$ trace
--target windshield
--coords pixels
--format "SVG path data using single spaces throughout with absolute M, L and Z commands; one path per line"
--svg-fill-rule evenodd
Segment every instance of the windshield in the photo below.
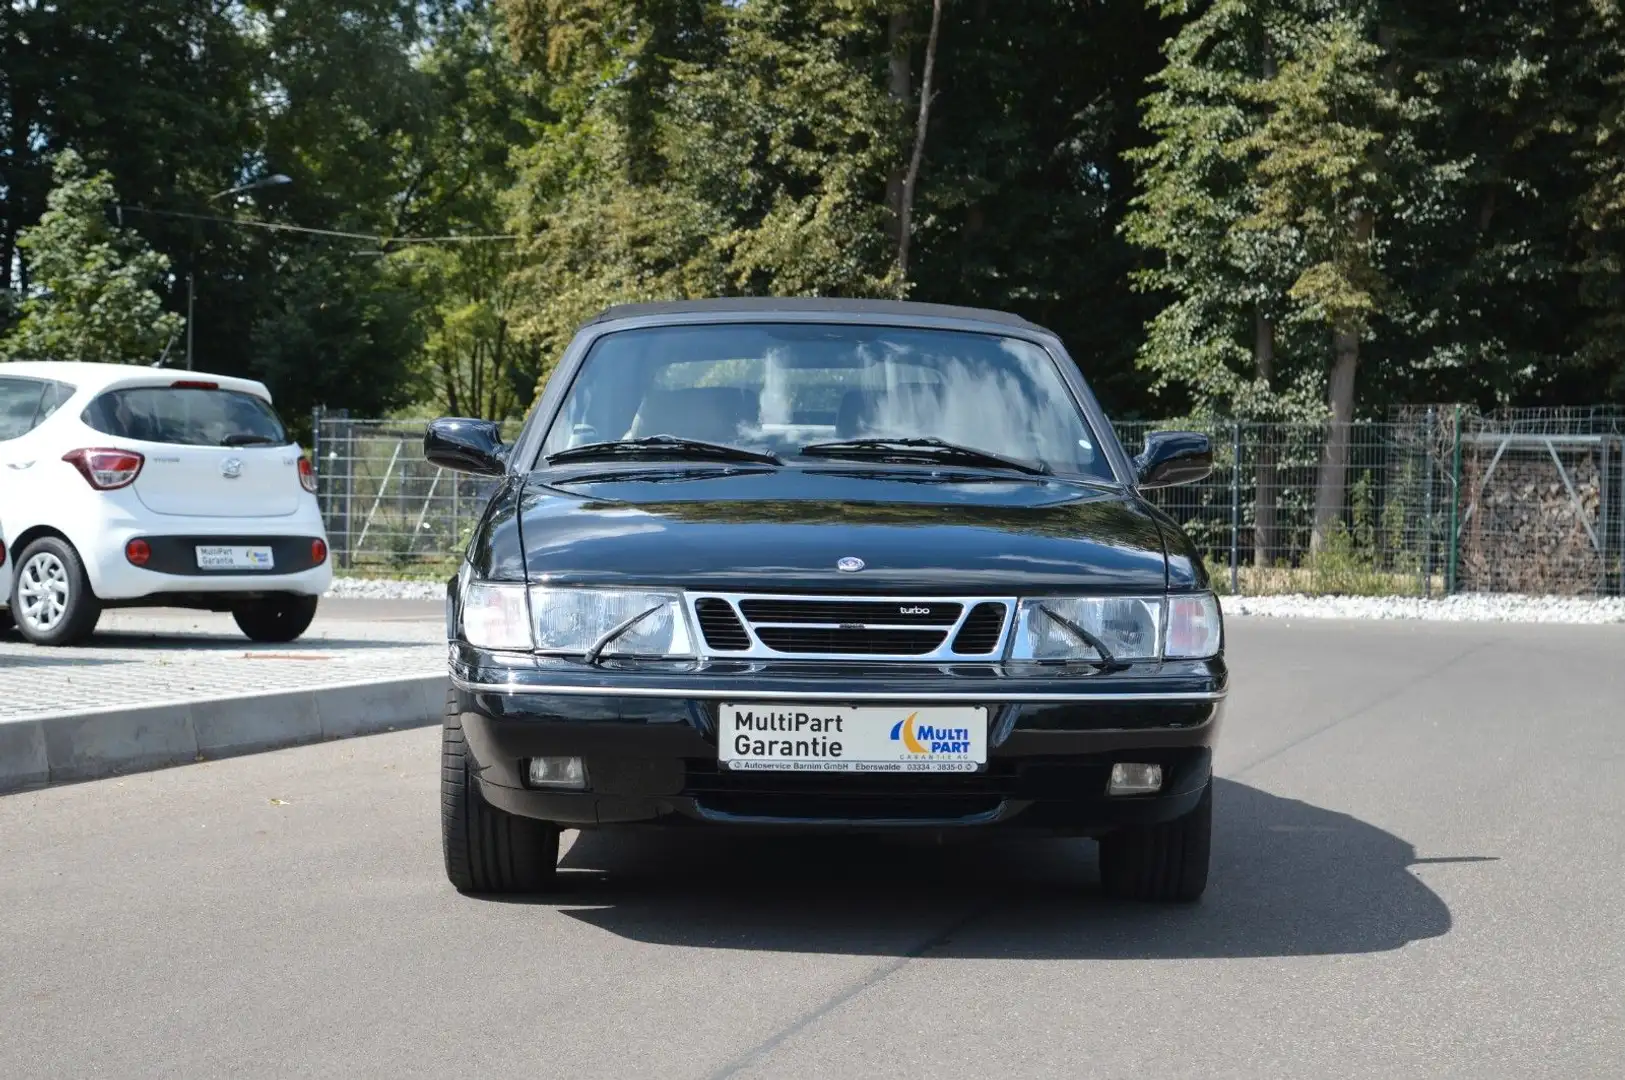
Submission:
M 107 434 L 128 439 L 178 445 L 213 446 L 287 445 L 290 441 L 282 424 L 270 405 L 256 396 L 235 391 L 194 387 L 144 387 L 110 391 L 99 396 L 86 407 L 82 419 L 89 427 Z
M 1044 467 L 1054 472 L 1113 481 L 1111 470 L 1048 352 L 1027 341 L 990 334 L 859 325 L 801 324 L 705 324 L 620 331 L 599 339 L 585 360 L 543 445 L 543 458 L 586 444 L 662 436 L 721 444 L 792 458 L 811 445 L 862 439 L 930 439 Z

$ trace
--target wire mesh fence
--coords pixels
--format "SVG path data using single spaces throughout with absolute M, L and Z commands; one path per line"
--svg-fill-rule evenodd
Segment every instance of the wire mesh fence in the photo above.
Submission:
M 437 468 L 424 458 L 422 444 L 427 422 L 353 419 L 345 415 L 318 411 L 314 425 L 318 484 L 317 495 L 329 535 L 330 550 L 340 572 L 407 577 L 443 577 L 451 574 L 497 481 Z M 505 427 L 506 440 L 518 436 L 518 422 Z
M 1400 409 L 1387 420 L 1345 425 L 1213 421 L 1195 424 L 1120 423 L 1116 432 L 1132 455 L 1149 431 L 1175 426 L 1204 431 L 1214 443 L 1214 471 L 1199 483 L 1150 492 L 1148 497 L 1182 526 L 1202 552 L 1217 589 L 1244 594 L 1313 593 L 1435 596 L 1458 591 L 1575 595 L 1619 594 L 1625 584 L 1625 410 L 1597 409 L 1476 413 L 1454 405 Z M 328 411 L 315 417 L 320 501 L 337 565 L 344 573 L 437 578 L 452 573 L 496 481 L 440 470 L 422 458 L 424 422 L 356 419 Z M 1322 463 L 1340 447 L 1345 466 L 1340 486 L 1328 486 Z

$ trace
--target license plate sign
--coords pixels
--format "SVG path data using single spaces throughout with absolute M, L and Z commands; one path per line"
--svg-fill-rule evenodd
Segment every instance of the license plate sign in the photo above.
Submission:
M 986 763 L 987 711 L 984 707 L 908 707 L 722 703 L 718 715 L 719 763 L 727 769 L 753 771 L 839 772 L 975 772 Z
M 211 570 L 229 570 L 266 571 L 274 568 L 272 548 L 263 546 L 199 546 L 195 547 L 198 569 Z

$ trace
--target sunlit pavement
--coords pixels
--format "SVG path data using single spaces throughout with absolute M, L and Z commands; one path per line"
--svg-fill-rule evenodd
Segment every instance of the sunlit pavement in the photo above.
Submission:
M 565 895 L 544 905 L 458 897 L 439 868 L 438 732 L 418 729 L 0 798 L 0 1077 L 71 1076 L 988 1077 L 1617 1077 L 1625 1048 L 1625 629 L 1234 619 L 1230 624 L 1235 683 L 1218 760 L 1214 876 L 1206 899 L 1192 908 L 1128 907 L 1099 898 L 1090 842 L 969 843 L 587 835 L 564 854 Z

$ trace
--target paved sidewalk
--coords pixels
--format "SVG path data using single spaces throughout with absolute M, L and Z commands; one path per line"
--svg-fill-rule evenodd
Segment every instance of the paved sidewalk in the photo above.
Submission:
M 115 611 L 105 615 L 91 644 L 72 649 L 40 649 L 12 634 L 0 638 L 0 791 L 52 781 L 76 779 L 431 722 L 438 718 L 444 692 L 445 652 L 443 619 L 438 604 L 325 603 L 317 622 L 301 640 L 287 645 L 258 645 L 242 636 L 229 616 L 178 611 Z
M 0 639 L 0 722 L 107 708 L 151 705 L 417 676 L 443 671 L 446 657 L 443 622 L 359 622 L 320 620 L 305 637 L 289 645 L 258 645 L 244 638 L 227 615 L 117 611 L 105 615 L 97 635 L 88 646 L 64 649 L 38 649 L 14 635 Z

